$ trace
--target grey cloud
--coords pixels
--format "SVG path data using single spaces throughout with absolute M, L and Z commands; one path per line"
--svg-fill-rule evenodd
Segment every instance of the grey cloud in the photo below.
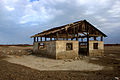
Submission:
M 117 34 L 119 34 L 120 33 L 118 29 L 120 26 L 120 18 L 119 16 L 115 17 L 114 16 L 120 13 L 119 9 L 116 13 L 114 6 L 120 7 L 119 5 L 118 5 L 120 1 L 118 0 L 112 1 L 114 0 L 99 0 L 101 1 L 95 0 L 72 0 L 48 0 L 43 0 L 31 2 L 28 1 L 30 0 L 15 0 L 8 2 L 4 2 L 6 1 L 2 0 L 0 2 L 0 12 L 1 10 L 0 17 L 0 29 L 1 27 L 0 36 L 0 40 L 1 38 L 0 44 L 5 43 L 32 43 L 32 39 L 30 39 L 30 36 L 34 34 L 50 28 L 62 25 L 76 21 L 85 19 L 87 20 L 101 30 L 106 33 L 109 37 L 105 39 L 106 44 L 107 43 L 109 42 L 116 43 L 116 42 L 120 43 L 120 39 Z M 15 9 L 11 11 L 10 11 L 5 8 L 5 6 L 9 6 L 13 8 Z M 22 23 L 22 24 L 20 23 L 21 21 Z

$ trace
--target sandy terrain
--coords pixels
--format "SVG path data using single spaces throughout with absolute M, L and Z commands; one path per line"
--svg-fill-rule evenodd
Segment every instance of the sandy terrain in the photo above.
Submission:
M 22 57 L 14 56 L 9 56 L 9 58 L 4 59 L 7 60 L 9 62 L 22 65 L 33 68 L 39 70 L 48 70 L 46 71 L 51 70 L 73 70 L 80 71 L 78 70 L 83 71 L 88 71 L 101 70 L 105 67 L 98 65 L 90 63 L 89 64 L 87 60 L 75 60 L 71 59 L 67 60 L 69 59 L 63 60 L 59 60 L 51 59 L 43 57 L 39 57 L 31 55 L 27 55 L 29 56 L 20 56 Z
M 42 65 L 39 62 L 38 58 L 39 57 L 35 58 L 36 56 L 31 56 L 32 46 L 31 48 L 27 47 L 17 47 L 13 46 L 15 47 L 0 47 L 0 80 L 117 80 L 114 78 L 119 78 L 120 80 L 120 46 L 109 46 L 105 47 L 105 56 L 101 57 L 88 57 L 84 59 L 83 57 L 82 62 L 89 65 L 87 65 L 87 66 L 92 64 L 93 67 L 93 65 L 97 68 L 95 69 L 98 69 L 98 67 L 104 67 L 101 69 L 99 68 L 100 70 L 84 70 L 86 71 L 80 70 L 45 70 L 41 70 L 43 71 L 34 68 L 30 68 L 32 67 L 29 65 L 35 64 L 33 65 Z M 71 63 L 74 64 L 74 62 L 78 62 L 82 60 L 64 60 L 62 61 L 58 61 L 59 63 L 56 62 L 54 65 L 60 64 L 63 65 L 69 64 L 70 65 Z M 46 63 L 46 65 L 43 65 L 48 67 L 49 66 L 47 64 L 51 64 L 49 67 L 54 67 L 52 62 L 54 61 L 51 59 L 43 58 L 42 57 L 40 61 L 42 63 Z M 6 60 L 12 60 L 13 57 L 13 61 L 16 60 L 18 60 L 15 62 L 19 62 L 26 63 L 20 60 L 22 60 L 22 58 L 26 58 L 27 63 L 30 63 L 26 65 L 26 66 L 18 64 L 9 62 Z M 47 59 L 51 61 L 51 63 L 47 63 Z M 77 65 L 71 65 L 75 67 L 74 69 L 77 68 L 79 68 L 75 66 Z M 26 54 L 29 56 L 28 58 L 24 55 Z M 11 58 L 7 58 L 7 55 L 11 56 L 9 57 Z M 62 66 L 62 68 L 67 68 L 63 66 Z M 36 59 L 32 61 L 33 58 L 34 59 L 34 58 Z M 31 57 L 32 59 L 28 59 Z M 83 66 L 84 64 L 80 65 Z M 97 67 L 95 66 L 96 64 L 97 66 Z M 23 59 L 24 60 L 25 62 L 25 59 Z M 26 67 L 29 66 L 30 66 L 30 67 Z M 55 69 L 57 68 L 53 68 Z

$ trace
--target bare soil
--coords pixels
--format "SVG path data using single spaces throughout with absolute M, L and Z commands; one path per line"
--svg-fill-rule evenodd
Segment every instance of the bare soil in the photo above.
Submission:
M 115 77 L 120 77 L 120 48 L 119 46 L 115 47 L 117 46 L 108 47 L 110 46 L 106 47 L 105 48 L 105 56 L 101 57 L 92 57 L 86 58 L 90 61 L 88 62 L 91 63 L 99 65 L 114 68 L 112 69 L 107 69 L 107 68 L 102 70 L 94 71 L 75 71 L 71 70 L 67 71 L 62 71 L 58 70 L 54 71 L 42 71 L 30 68 L 31 67 L 28 67 L 21 65 L 16 64 L 8 62 L 4 60 L 7 57 L 1 53 L 0 54 L 2 54 L 0 58 L 0 80 L 115 80 Z M 21 47 L 22 51 L 24 49 L 24 50 L 28 50 L 28 52 L 33 48 L 25 48 L 23 46 L 23 49 Z M 14 55 L 13 53 L 12 55 Z
M 61 71 L 65 70 L 63 71 L 67 70 L 82 71 L 93 71 L 100 70 L 104 69 L 104 66 L 101 66 L 97 64 L 90 63 L 89 64 L 88 59 L 80 60 L 76 59 L 72 59 L 58 60 L 48 58 L 44 57 L 36 56 L 32 55 L 16 56 L 11 56 L 10 54 L 9 58 L 3 59 L 5 60 L 9 61 L 8 62 L 22 65 L 33 68 L 34 69 L 40 70 L 41 71 L 45 70 L 50 71 L 61 70 Z

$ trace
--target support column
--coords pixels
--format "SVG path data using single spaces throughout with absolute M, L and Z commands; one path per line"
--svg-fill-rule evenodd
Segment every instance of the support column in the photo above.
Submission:
M 83 42 L 83 38 L 81 38 L 81 42 Z
M 66 40 L 68 40 L 68 31 L 66 35 Z
M 56 38 L 53 39 L 56 41 Z
M 38 41 L 38 36 L 37 38 L 37 43 Z
M 68 36 L 67 34 L 66 40 L 68 40 Z
M 85 22 L 85 27 L 87 27 L 87 55 L 89 55 L 89 25 L 88 27 L 86 23 Z
M 78 29 L 79 31 L 79 27 L 77 27 L 76 33 L 77 31 L 77 36 L 76 40 L 79 41 L 79 37 L 78 39 L 79 34 Z
M 73 38 L 70 39 L 73 40 Z
M 62 39 L 65 40 L 65 38 Z
M 47 41 L 47 38 L 45 36 L 45 41 Z
M 52 37 L 50 35 L 50 41 L 52 41 Z
M 56 40 L 58 40 L 58 32 L 56 35 Z
M 89 55 L 89 34 L 87 34 L 87 55 Z
M 74 38 L 77 40 L 76 36 L 75 38 L 76 35 L 75 30 L 75 26 L 74 28 Z
M 76 40 L 78 41 L 78 34 L 77 32 L 77 36 Z
M 34 37 L 34 42 L 36 42 L 36 37 Z
M 101 41 L 103 41 L 103 36 L 101 36 Z
M 97 40 L 95 36 L 94 38 L 95 42 Z
M 42 36 L 41 38 L 40 36 L 41 40 L 40 40 L 42 43 Z

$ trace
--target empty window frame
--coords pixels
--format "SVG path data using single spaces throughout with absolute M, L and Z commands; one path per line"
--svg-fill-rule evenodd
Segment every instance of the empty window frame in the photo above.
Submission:
M 93 43 L 93 47 L 94 49 L 98 49 L 98 43 Z
M 73 50 L 73 43 L 66 43 L 66 50 Z
M 43 43 L 38 43 L 38 44 L 39 49 L 44 49 L 45 48 L 45 44 Z

